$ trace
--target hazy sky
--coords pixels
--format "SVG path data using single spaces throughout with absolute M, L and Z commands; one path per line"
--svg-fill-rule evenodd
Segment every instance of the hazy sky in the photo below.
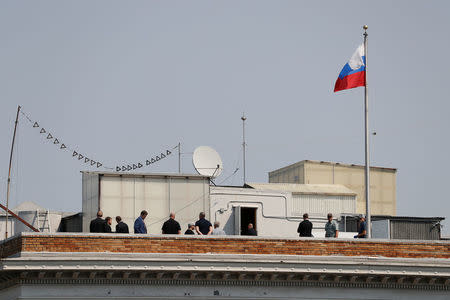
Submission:
M 0 3 L 0 182 L 1 203 L 5 202 L 10 147 L 17 105 L 59 140 L 91 158 L 112 166 L 126 162 L 140 162 L 181 141 L 184 153 L 181 167 L 185 173 L 194 173 L 190 153 L 199 145 L 213 146 L 221 155 L 224 162 L 224 173 L 216 182 L 226 184 L 242 184 L 242 169 L 225 181 L 242 162 L 242 113 L 247 114 L 247 181 L 266 182 L 270 171 L 304 159 L 364 164 L 363 87 L 333 94 L 334 83 L 341 69 L 362 41 L 362 25 L 369 24 L 368 71 L 371 131 L 378 132 L 371 140 L 371 165 L 397 168 L 397 211 L 399 215 L 450 217 L 450 204 L 447 187 L 449 179 L 450 127 L 448 89 L 450 60 L 445 58 L 450 51 L 450 6 L 448 1 L 122 1 L 4 1 Z M 11 208 L 28 199 L 53 210 L 81 212 L 81 170 L 91 169 L 48 140 L 22 116 L 19 123 L 12 181 Z M 178 172 L 178 158 L 174 155 L 140 171 L 147 172 Z M 445 221 L 444 233 L 450 234 L 450 221 Z

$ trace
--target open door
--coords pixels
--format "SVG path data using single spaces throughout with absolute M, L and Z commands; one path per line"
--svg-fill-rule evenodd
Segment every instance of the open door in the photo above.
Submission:
M 240 235 L 241 233 L 241 207 L 239 206 L 235 206 L 233 207 L 234 223 L 234 235 Z
M 257 208 L 255 207 L 240 207 L 240 213 L 241 235 L 246 235 L 247 233 L 249 223 L 253 224 L 253 228 L 258 232 L 256 216 Z

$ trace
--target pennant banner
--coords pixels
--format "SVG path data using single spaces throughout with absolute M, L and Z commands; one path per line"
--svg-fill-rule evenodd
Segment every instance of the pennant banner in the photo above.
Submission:
M 85 154 L 82 154 L 77 150 L 70 147 L 66 144 L 61 142 L 61 139 L 57 138 L 45 129 L 40 126 L 38 122 L 33 120 L 21 110 L 20 112 L 31 124 L 33 128 L 38 128 L 40 134 L 47 134 L 45 140 L 53 140 L 53 144 L 58 146 L 60 150 L 68 150 L 72 153 L 72 157 L 85 164 L 89 166 L 99 168 L 101 167 L 105 169 L 114 170 L 117 172 L 127 172 L 143 168 L 145 166 L 149 166 L 159 161 L 168 157 L 172 153 L 171 150 L 176 149 L 178 145 L 169 150 L 169 149 L 163 151 L 158 155 L 148 158 L 141 162 L 127 163 L 122 165 L 117 165 L 115 168 L 106 166 L 102 163 L 97 160 L 92 159 L 88 158 Z

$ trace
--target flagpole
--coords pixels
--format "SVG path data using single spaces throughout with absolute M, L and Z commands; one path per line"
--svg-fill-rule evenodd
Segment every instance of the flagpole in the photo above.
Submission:
M 368 52 L 367 45 L 368 43 L 367 39 L 368 35 L 367 33 L 368 25 L 363 25 L 364 33 L 364 45 L 365 67 L 365 102 L 364 106 L 365 110 L 365 186 L 366 208 L 366 230 L 367 238 L 371 238 L 371 226 L 370 203 L 370 180 L 369 176 L 370 172 L 369 161 L 369 134 L 368 111 L 368 89 L 367 76 L 368 68 L 367 70 L 368 60 L 368 55 L 367 57 Z

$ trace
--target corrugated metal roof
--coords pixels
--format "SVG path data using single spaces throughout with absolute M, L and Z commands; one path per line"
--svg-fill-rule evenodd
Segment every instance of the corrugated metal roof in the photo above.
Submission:
M 337 184 L 302 184 L 280 183 L 248 183 L 247 186 L 257 189 L 270 190 L 281 191 L 285 191 L 300 194 L 311 194 L 334 195 L 356 195 L 356 193 L 343 185 Z
M 431 222 L 445 220 L 445 217 L 426 217 L 406 216 L 398 216 L 380 215 L 373 215 L 371 216 L 372 220 L 384 220 L 388 219 L 392 221 L 420 221 Z
M 107 172 L 101 171 L 103 172 L 97 171 L 80 171 L 80 173 L 85 174 L 95 174 L 101 176 L 115 176 L 120 177 L 118 176 L 127 177 L 144 177 L 173 178 L 191 178 L 204 179 L 211 178 L 208 176 L 200 175 L 196 174 L 164 173 L 145 173 L 123 172 L 116 172 L 110 171 L 112 172 L 105 171 Z

